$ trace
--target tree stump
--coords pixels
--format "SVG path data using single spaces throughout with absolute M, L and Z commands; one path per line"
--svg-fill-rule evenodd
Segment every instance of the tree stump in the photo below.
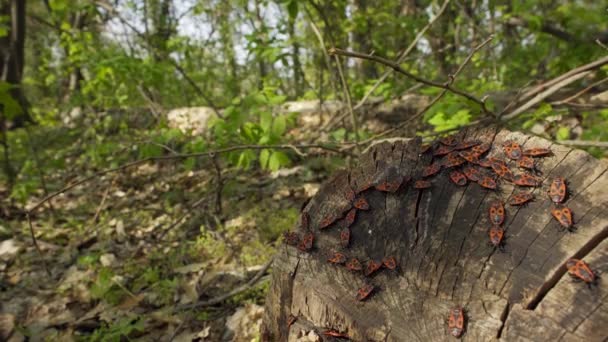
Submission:
M 461 306 L 466 312 L 465 331 L 461 339 L 471 341 L 505 340 L 510 341 L 605 341 L 608 337 L 608 278 L 589 289 L 586 284 L 571 282 L 564 262 L 570 258 L 583 259 L 598 271 L 608 271 L 608 163 L 597 160 L 585 152 L 568 148 L 539 138 L 493 128 L 463 131 L 456 135 L 459 140 L 477 139 L 493 144 L 488 156 L 504 158 L 503 142 L 516 141 L 524 148 L 541 147 L 551 149 L 553 155 L 538 159 L 539 176 L 543 181 L 542 186 L 523 189 L 509 182 L 499 180 L 496 191 L 483 188 L 475 183 L 459 186 L 450 181 L 445 170 L 431 178 L 432 188 L 417 191 L 412 185 L 434 158 L 430 153 L 420 154 L 421 144 L 418 139 L 373 145 L 361 158 L 356 169 L 338 173 L 320 189 L 303 210 L 310 216 L 310 228 L 315 235 L 314 246 L 310 252 L 302 252 L 293 246 L 281 246 L 275 260 L 262 329 L 264 341 L 308 341 L 306 334 L 316 335 L 325 342 L 334 338 L 322 335 L 327 330 L 341 332 L 354 341 L 434 341 L 455 340 L 448 332 L 446 321 L 451 308 Z M 390 172 L 411 180 L 394 193 L 382 192 L 372 188 L 362 192 L 371 207 L 369 211 L 358 211 L 351 232 L 350 246 L 344 250 L 340 245 L 340 221 L 325 230 L 318 229 L 322 218 L 347 211 L 352 204 L 344 195 L 350 189 L 360 189 L 371 181 L 380 181 Z M 537 199 L 523 207 L 506 205 L 506 218 L 503 224 L 506 240 L 504 252 L 488 244 L 490 226 L 488 207 L 497 199 L 507 202 L 513 191 L 531 190 Z M 546 194 L 551 180 L 558 176 L 566 178 L 570 192 L 564 204 L 573 210 L 577 231 L 563 230 L 550 212 L 555 206 Z M 394 256 L 398 264 L 397 271 L 381 270 L 371 278 L 326 261 L 331 251 L 338 251 L 362 261 L 379 260 L 386 256 Z M 376 286 L 374 293 L 364 301 L 356 300 L 357 290 L 367 282 Z M 302 234 L 303 227 L 299 224 L 293 230 Z M 513 161 L 507 161 L 512 170 L 517 170 Z

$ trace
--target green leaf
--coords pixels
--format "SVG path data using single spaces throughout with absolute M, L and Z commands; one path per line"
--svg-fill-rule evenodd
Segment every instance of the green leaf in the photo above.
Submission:
M 273 123 L 272 130 L 272 134 L 276 137 L 281 137 L 284 133 L 286 129 L 286 119 L 284 115 L 283 115 L 276 117 Z
M 263 169 L 267 169 L 269 160 L 271 154 L 270 150 L 266 149 L 263 149 L 260 153 L 259 161 L 261 166 Z
M 288 3 L 287 7 L 290 18 L 294 21 L 297 16 L 298 12 L 298 7 L 297 0 L 292 0 Z
M 269 132 L 271 128 L 272 124 L 272 115 L 270 112 L 266 111 L 262 111 L 261 113 L 260 111 L 260 126 L 264 132 Z
M 567 127 L 561 126 L 563 127 L 559 127 L 556 133 L 556 140 L 560 141 L 561 140 L 568 140 L 570 137 L 570 129 Z
M 274 151 L 270 157 L 268 168 L 272 171 L 276 171 L 282 167 L 285 166 L 289 165 L 290 161 L 289 157 L 283 152 L 279 151 Z

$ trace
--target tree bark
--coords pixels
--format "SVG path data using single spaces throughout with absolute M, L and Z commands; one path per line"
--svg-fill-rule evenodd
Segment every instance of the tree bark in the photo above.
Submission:
M 583 284 L 570 282 L 564 264 L 568 258 L 583 258 L 597 271 L 608 271 L 608 197 L 605 190 L 608 186 L 608 162 L 595 160 L 589 154 L 518 133 L 488 128 L 484 130 L 459 132 L 466 139 L 479 139 L 493 144 L 490 156 L 501 157 L 503 141 L 518 141 L 524 148 L 545 147 L 552 149 L 553 155 L 539 160 L 538 168 L 542 172 L 543 186 L 532 189 L 537 199 L 524 207 L 506 206 L 506 247 L 504 253 L 488 245 L 488 206 L 495 199 L 507 200 L 513 192 L 525 190 L 506 182 L 500 182 L 498 191 L 490 191 L 470 182 L 467 186 L 458 186 L 452 183 L 444 172 L 432 178 L 432 188 L 422 191 L 413 189 L 411 184 L 431 161 L 431 155 L 419 155 L 420 142 L 415 140 L 380 143 L 369 148 L 359 161 L 357 169 L 340 172 L 324 185 L 304 209 L 310 216 L 311 228 L 316 236 L 312 253 L 303 253 L 288 245 L 280 247 L 275 261 L 262 330 L 263 338 L 274 341 L 308 341 L 300 336 L 314 331 L 327 341 L 322 332 L 329 328 L 346 333 L 354 341 L 454 341 L 447 331 L 446 321 L 450 307 L 461 306 L 466 310 L 466 330 L 462 340 L 475 341 L 526 341 L 567 340 L 602 341 L 608 337 L 607 315 L 608 283 L 600 281 L 591 291 Z M 388 167 L 394 167 L 400 176 L 412 177 L 412 181 L 393 194 L 370 189 L 363 193 L 372 208 L 368 211 L 359 211 L 351 230 L 351 246 L 342 252 L 361 261 L 394 255 L 399 266 L 397 271 L 382 270 L 371 279 L 326 262 L 329 251 L 340 250 L 338 227 L 320 231 L 316 227 L 324 216 L 346 210 L 352 205 L 343 195 L 349 188 L 355 189 L 380 175 Z M 566 177 L 571 193 L 564 204 L 573 210 L 577 232 L 562 231 L 550 212 L 554 206 L 545 193 L 551 178 Z M 373 283 L 378 289 L 368 300 L 361 302 L 355 299 L 358 290 L 365 283 Z M 289 315 L 297 316 L 297 321 L 289 328 Z

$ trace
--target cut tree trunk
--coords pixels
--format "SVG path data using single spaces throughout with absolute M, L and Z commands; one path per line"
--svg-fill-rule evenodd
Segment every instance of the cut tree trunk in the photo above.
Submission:
M 431 178 L 433 187 L 420 191 L 411 186 L 432 159 L 428 154 L 419 155 L 420 143 L 417 139 L 373 145 L 361 158 L 356 169 L 340 172 L 321 188 L 304 209 L 310 217 L 310 226 L 315 235 L 314 247 L 308 254 L 288 245 L 281 246 L 275 260 L 262 329 L 263 339 L 271 341 L 307 341 L 316 335 L 321 340 L 332 340 L 322 334 L 330 329 L 347 334 L 354 341 L 446 341 L 455 339 L 448 333 L 446 320 L 451 307 L 462 306 L 466 313 L 466 328 L 462 341 L 489 341 L 498 339 L 508 341 L 605 341 L 608 337 L 608 278 L 589 289 L 586 284 L 572 282 L 565 267 L 567 258 L 582 258 L 598 271 L 608 271 L 608 163 L 597 160 L 585 152 L 558 145 L 539 138 L 492 128 L 459 132 L 460 138 L 480 140 L 494 144 L 488 155 L 503 158 L 502 143 L 511 140 L 518 142 L 525 148 L 548 147 L 554 155 L 537 159 L 543 185 L 527 190 L 501 180 L 497 191 L 487 190 L 474 183 L 459 187 L 450 181 L 445 170 Z M 381 192 L 372 188 L 363 192 L 371 207 L 370 211 L 358 211 L 355 222 L 351 227 L 351 246 L 347 249 L 340 249 L 339 223 L 324 230 L 318 230 L 319 223 L 327 214 L 342 213 L 351 205 L 344 195 L 348 188 L 357 189 L 382 174 L 388 167 L 394 167 L 400 176 L 412 178 L 395 193 Z M 506 206 L 505 232 L 506 240 L 504 252 L 489 246 L 488 206 L 496 199 L 507 201 L 514 191 L 532 191 L 537 198 L 525 207 Z M 394 255 L 399 265 L 397 271 L 381 270 L 372 279 L 327 262 L 330 251 L 341 251 L 362 261 Z M 546 194 L 551 180 L 558 175 L 567 180 L 570 193 L 564 204 L 573 210 L 576 232 L 562 229 L 550 213 L 554 206 Z M 365 301 L 356 300 L 357 290 L 366 283 L 372 283 L 378 289 Z M 291 326 L 287 323 L 291 314 L 298 318 Z M 304 230 L 299 223 L 295 231 L 301 234 Z M 508 162 L 512 170 L 517 170 L 513 162 Z

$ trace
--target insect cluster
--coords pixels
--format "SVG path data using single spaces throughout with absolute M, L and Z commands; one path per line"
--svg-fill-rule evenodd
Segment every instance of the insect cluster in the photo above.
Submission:
M 342 211 L 317 218 L 316 232 L 324 232 L 335 226 L 339 226 L 339 245 L 337 249 L 325 254 L 328 264 L 342 267 L 351 272 L 362 275 L 363 283 L 354 296 L 357 301 L 366 301 L 381 289 L 370 281 L 382 269 L 393 271 L 399 267 L 394 256 L 386 256 L 380 260 L 370 259 L 362 260 L 347 253 L 351 245 L 351 228 L 355 222 L 360 211 L 369 211 L 371 207 L 365 196 L 365 191 L 378 191 L 389 194 L 393 194 L 406 187 L 411 180 L 413 189 L 421 191 L 432 188 L 434 178 L 443 173 L 447 174 L 450 181 L 457 186 L 464 186 L 471 182 L 489 190 L 498 190 L 500 182 L 509 182 L 520 188 L 529 188 L 540 187 L 542 183 L 537 166 L 537 158 L 551 155 L 551 150 L 543 148 L 523 149 L 518 143 L 511 141 L 502 144 L 503 158 L 487 156 L 493 145 L 477 140 L 459 140 L 452 136 L 447 136 L 433 143 L 421 147 L 420 156 L 431 155 L 430 163 L 420 172 L 420 177 L 416 179 L 400 175 L 397 169 L 391 166 L 384 170 L 371 181 L 359 186 L 355 189 L 348 188 L 343 195 L 345 201 L 349 205 Z M 572 211 L 563 205 L 567 195 L 567 187 L 565 178 L 557 177 L 551 183 L 548 193 L 550 200 L 557 206 L 550 212 L 560 225 L 573 232 Z M 499 200 L 490 201 L 488 212 L 490 224 L 489 234 L 489 245 L 504 252 L 505 230 L 503 226 L 506 216 L 505 203 Z M 302 233 L 288 232 L 284 234 L 284 240 L 287 245 L 296 247 L 299 251 L 309 253 L 314 251 L 315 231 L 307 210 L 302 210 L 300 226 Z M 574 277 L 590 284 L 595 283 L 596 275 L 582 260 L 570 259 L 567 264 L 568 272 Z M 459 306 L 450 310 L 448 321 L 449 333 L 455 337 L 460 337 L 464 333 L 466 322 L 464 309 Z M 522 206 L 536 199 L 533 192 L 518 190 L 510 197 L 507 203 L 512 206 Z M 347 338 L 347 334 L 328 329 L 326 335 Z M 520 170 L 514 171 L 508 166 L 514 164 Z

